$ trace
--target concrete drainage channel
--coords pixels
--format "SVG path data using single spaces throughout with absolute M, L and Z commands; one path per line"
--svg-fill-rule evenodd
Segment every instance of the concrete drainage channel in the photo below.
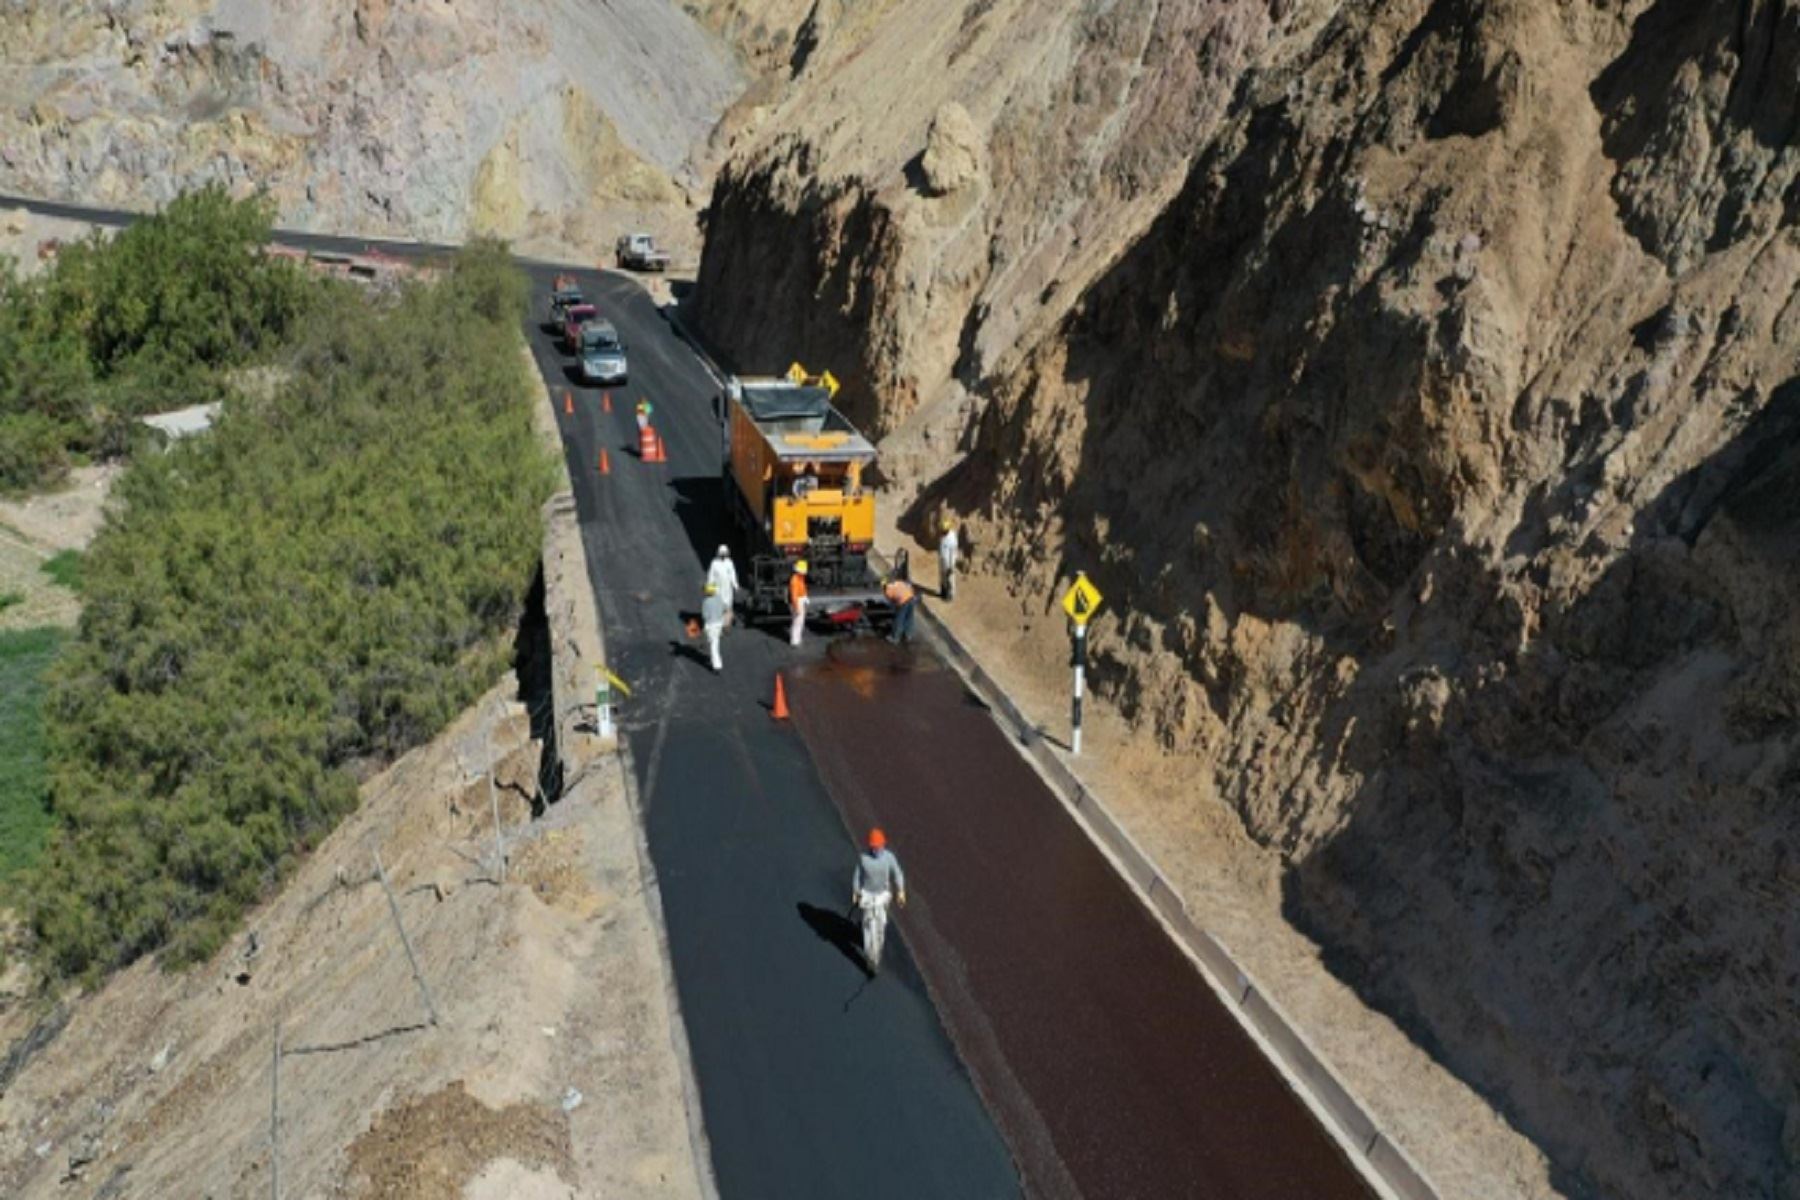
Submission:
M 1206 980 L 1295 1091 L 1347 1151 L 1360 1172 L 1381 1195 L 1399 1200 L 1437 1200 L 1439 1195 L 1407 1153 L 1380 1130 L 1368 1110 L 1320 1056 L 1288 1016 L 1257 985 L 1222 944 L 1193 921 L 1182 898 L 1091 789 L 1048 747 L 1039 731 L 948 627 L 921 605 L 923 629 L 936 650 L 991 709 L 1027 759 L 1060 798 L 1178 944 L 1197 964 Z

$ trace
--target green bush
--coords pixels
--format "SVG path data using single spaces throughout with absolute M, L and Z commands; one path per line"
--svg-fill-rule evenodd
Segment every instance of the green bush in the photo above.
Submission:
M 0 489 L 15 490 L 55 481 L 77 455 L 116 455 L 125 449 L 134 417 L 219 399 L 226 389 L 221 373 L 263 357 L 284 343 L 324 293 L 324 286 L 293 262 L 264 255 L 274 210 L 263 200 L 234 201 L 216 187 L 181 196 L 159 213 L 108 237 L 98 233 L 64 248 L 53 265 L 39 277 L 23 282 L 8 268 L 0 271 Z
M 352 768 L 391 757 L 431 736 L 488 687 L 507 662 L 507 640 L 537 561 L 541 506 L 553 467 L 535 441 L 517 337 L 523 286 L 497 246 L 470 249 L 441 284 L 411 289 L 385 311 L 349 296 L 308 316 L 289 360 L 291 380 L 266 400 L 229 399 L 213 433 L 136 462 L 118 482 L 120 506 L 85 558 L 81 630 L 57 667 L 52 696 L 51 797 L 60 824 L 31 886 L 30 918 L 46 966 L 71 976 L 115 967 L 158 948 L 178 963 L 208 955 L 299 853 L 317 843 L 357 801 Z
M 63 631 L 53 628 L 0 632 L 0 882 L 6 881 L 37 859 L 51 822 L 46 800 L 45 739 L 42 712 L 47 671 L 63 640 Z

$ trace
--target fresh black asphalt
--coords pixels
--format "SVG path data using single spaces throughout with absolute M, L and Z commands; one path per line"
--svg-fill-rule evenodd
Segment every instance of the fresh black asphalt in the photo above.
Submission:
M 1013 1162 L 943 1030 L 900 935 L 879 978 L 868 980 L 854 955 L 855 928 L 847 917 L 854 844 L 793 726 L 774 722 L 768 709 L 775 672 L 823 653 L 817 641 L 796 654 L 776 632 L 733 628 L 725 637 L 723 673 L 715 677 L 684 630 L 684 616 L 698 609 L 707 561 L 725 534 L 716 384 L 637 284 L 615 275 L 581 271 L 577 278 L 626 343 L 632 376 L 604 412 L 601 390 L 577 385 L 545 330 L 532 327 L 532 349 L 553 390 L 612 667 L 634 690 L 620 720 L 635 768 L 717 1180 L 725 1198 L 953 1197 L 974 1200 L 1020 1194 Z M 665 466 L 639 461 L 633 407 L 647 397 L 671 459 Z M 540 304 L 554 271 L 533 269 L 534 292 Z M 599 474 L 600 449 L 608 450 L 611 474 Z

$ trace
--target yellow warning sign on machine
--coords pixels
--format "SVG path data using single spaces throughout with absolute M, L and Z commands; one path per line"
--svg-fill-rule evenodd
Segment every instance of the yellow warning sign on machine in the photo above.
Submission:
M 1062 606 L 1072 620 L 1079 625 L 1085 625 L 1093 616 L 1103 601 L 1101 593 L 1087 578 L 1083 572 L 1077 572 L 1077 577 L 1062 599 Z

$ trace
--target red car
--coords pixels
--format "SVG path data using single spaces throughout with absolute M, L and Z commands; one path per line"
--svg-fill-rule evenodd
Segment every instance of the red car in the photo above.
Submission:
M 564 311 L 563 316 L 562 337 L 563 347 L 567 352 L 574 353 L 579 350 L 581 329 L 588 322 L 598 317 L 598 308 L 591 304 L 583 303 L 569 306 Z

